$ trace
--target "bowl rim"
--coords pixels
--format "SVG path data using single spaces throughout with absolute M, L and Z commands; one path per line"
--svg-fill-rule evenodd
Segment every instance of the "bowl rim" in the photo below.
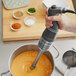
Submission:
M 36 7 L 30 7 L 30 6 L 26 8 L 26 12 L 30 15 L 32 15 L 36 13 L 37 13 L 38 8 Z M 27 10 L 30 8 L 35 8 L 36 12 L 32 13 L 31 13 Z
M 26 24 L 25 21 L 29 19 L 31 19 L 35 21 L 34 25 L 36 22 L 36 18 L 33 16 L 27 16 L 24 18 L 24 21 L 25 25 L 30 26 L 31 26 L 34 24 L 30 25 Z
M 20 19 L 24 16 L 24 11 L 23 10 L 14 10 L 13 13 L 13 17 L 16 19 Z M 20 17 L 15 16 L 15 13 L 18 11 L 19 11 L 23 13 L 23 15 Z
M 11 30 L 16 31 L 17 31 L 22 28 L 22 24 L 23 23 L 19 22 L 15 21 L 17 22 L 13 21 L 10 25 Z M 17 23 L 21 24 L 21 27 L 17 29 L 12 28 L 12 24 L 15 24 L 13 23 Z

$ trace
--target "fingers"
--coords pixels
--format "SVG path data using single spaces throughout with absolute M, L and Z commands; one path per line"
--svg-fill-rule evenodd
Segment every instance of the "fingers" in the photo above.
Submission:
M 61 19 L 61 15 L 60 14 L 57 16 L 50 16 L 49 15 L 48 20 L 55 21 L 60 21 Z
M 46 17 L 45 15 L 46 23 L 46 27 L 49 28 L 52 26 L 53 26 L 52 21 L 56 21 L 60 22 L 61 20 L 61 14 L 60 14 L 56 16 L 48 16 L 48 8 L 46 11 Z M 59 26 L 60 29 L 63 27 Z
M 58 22 L 59 26 L 59 29 L 62 30 L 63 29 L 62 24 L 61 22 Z
M 46 27 L 49 28 L 52 26 L 52 21 L 48 19 L 48 16 L 47 15 L 45 16 L 46 20 Z
M 61 14 L 54 16 L 48 16 L 48 8 L 46 11 L 46 17 L 48 17 L 48 20 L 55 21 L 60 21 L 61 17 Z
M 47 7 L 46 14 L 48 17 L 48 9 Z
M 49 18 L 48 20 L 48 8 L 46 11 L 46 17 L 45 15 L 46 23 L 46 27 L 49 28 L 52 26 L 52 22 Z
M 46 24 L 47 29 L 48 27 L 49 29 L 52 25 L 52 23 L 48 22 Z

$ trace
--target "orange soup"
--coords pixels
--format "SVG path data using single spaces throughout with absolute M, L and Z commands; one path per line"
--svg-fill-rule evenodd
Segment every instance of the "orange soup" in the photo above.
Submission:
M 11 71 L 13 75 L 14 76 L 50 76 L 50 75 L 52 72 L 52 65 L 49 59 L 44 55 L 41 56 L 37 64 L 35 69 L 34 70 L 30 70 L 30 67 L 35 59 L 38 53 L 39 52 L 33 51 L 27 51 L 29 52 L 24 52 L 17 56 L 14 60 L 11 65 Z

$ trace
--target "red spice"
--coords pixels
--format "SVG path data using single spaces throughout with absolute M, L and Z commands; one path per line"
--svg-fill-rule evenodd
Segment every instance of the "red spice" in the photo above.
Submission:
M 12 28 L 14 29 L 18 29 L 21 28 L 21 24 L 17 23 L 13 23 L 15 24 L 12 24 Z

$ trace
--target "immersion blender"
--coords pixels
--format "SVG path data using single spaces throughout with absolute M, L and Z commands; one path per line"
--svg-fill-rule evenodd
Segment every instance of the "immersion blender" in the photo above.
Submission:
M 37 63 L 39 59 L 43 53 L 44 52 L 48 50 L 48 49 L 56 38 L 56 36 L 58 32 L 58 22 L 56 21 L 54 21 L 52 22 L 53 26 L 49 28 L 47 28 L 45 29 L 39 41 L 38 46 L 40 50 L 40 51 L 37 56 L 35 60 L 31 66 L 30 69 L 33 70 L 36 66 Z M 55 5 L 54 5 L 48 9 L 48 16 L 53 16 L 64 13 L 72 13 L 76 14 L 76 12 L 75 12 L 71 10 L 66 9 L 64 8 L 58 7 Z

